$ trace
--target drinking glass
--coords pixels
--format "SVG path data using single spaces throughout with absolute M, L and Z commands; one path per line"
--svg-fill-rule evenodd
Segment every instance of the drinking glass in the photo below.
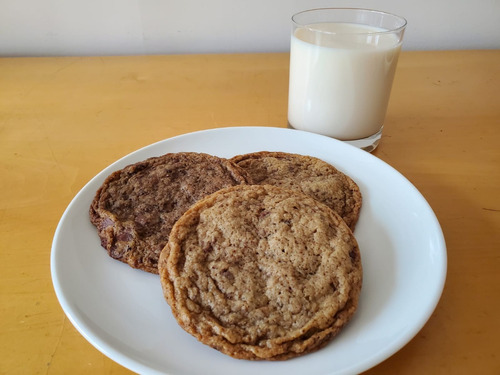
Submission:
M 324 8 L 308 10 L 293 15 L 290 55 L 288 122 L 290 128 L 314 132 L 342 140 L 368 151 L 374 150 L 380 141 L 393 80 L 407 22 L 403 17 L 376 10 L 349 8 Z

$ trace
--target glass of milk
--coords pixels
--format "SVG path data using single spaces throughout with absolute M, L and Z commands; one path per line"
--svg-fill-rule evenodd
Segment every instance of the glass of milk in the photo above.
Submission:
M 342 140 L 368 151 L 375 150 L 381 137 L 393 79 L 406 25 L 406 19 L 398 16 L 375 10 L 339 8 L 325 8 L 303 11 L 292 16 L 292 27 L 290 59 L 288 122 L 290 128 L 314 132 Z

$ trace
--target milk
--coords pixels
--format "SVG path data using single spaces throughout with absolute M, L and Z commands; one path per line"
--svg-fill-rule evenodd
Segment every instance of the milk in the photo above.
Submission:
M 392 33 L 379 33 L 385 30 L 369 26 L 346 23 L 321 23 L 307 26 L 322 32 L 312 31 L 308 28 L 297 28 L 291 37 L 288 120 L 291 127 L 302 130 L 306 130 L 344 140 L 352 140 L 368 137 L 380 131 L 383 124 L 401 45 L 399 38 Z

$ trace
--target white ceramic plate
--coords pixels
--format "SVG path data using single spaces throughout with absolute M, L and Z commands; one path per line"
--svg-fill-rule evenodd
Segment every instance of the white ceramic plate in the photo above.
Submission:
M 93 178 L 75 197 L 63 215 L 54 236 L 51 257 L 51 271 L 55 291 L 65 313 L 81 334 L 100 351 L 118 363 L 138 373 L 197 374 L 258 374 L 262 375 L 325 374 L 348 374 L 362 372 L 385 360 L 412 339 L 428 320 L 440 297 L 445 282 L 447 258 L 444 239 L 439 223 L 427 202 L 412 184 L 394 169 L 371 154 L 327 137 L 289 129 L 256 127 L 235 127 L 196 132 L 161 141 L 139 150 L 117 161 Z M 95 229 L 88 220 L 88 209 L 96 191 L 110 173 L 129 164 L 169 152 L 192 151 L 203 152 L 225 157 L 262 150 L 292 152 L 318 157 L 332 164 L 352 177 L 359 185 L 364 199 L 361 214 L 355 232 L 361 251 L 364 273 L 364 282 L 358 311 L 346 328 L 326 347 L 314 353 L 283 362 L 249 361 L 232 359 L 200 343 L 179 327 L 163 297 L 158 276 L 139 271 L 110 258 L 101 246 Z

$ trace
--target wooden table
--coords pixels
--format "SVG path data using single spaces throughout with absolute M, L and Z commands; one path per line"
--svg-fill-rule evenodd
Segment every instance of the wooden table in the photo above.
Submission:
M 54 231 L 66 206 L 85 183 L 110 163 L 134 150 L 160 140 L 188 132 L 217 127 L 255 125 L 285 127 L 288 83 L 288 54 L 232 55 L 39 58 L 0 58 L 0 245 L 1 288 L 0 313 L 0 374 L 118 374 L 130 372 L 99 353 L 75 330 L 62 311 L 52 288 L 49 256 Z M 395 167 L 419 189 L 433 208 L 443 228 L 448 250 L 448 276 L 442 299 L 427 324 L 407 346 L 367 373 L 375 374 L 499 374 L 500 365 L 500 50 L 487 51 L 404 52 L 400 58 L 382 142 L 373 154 Z

